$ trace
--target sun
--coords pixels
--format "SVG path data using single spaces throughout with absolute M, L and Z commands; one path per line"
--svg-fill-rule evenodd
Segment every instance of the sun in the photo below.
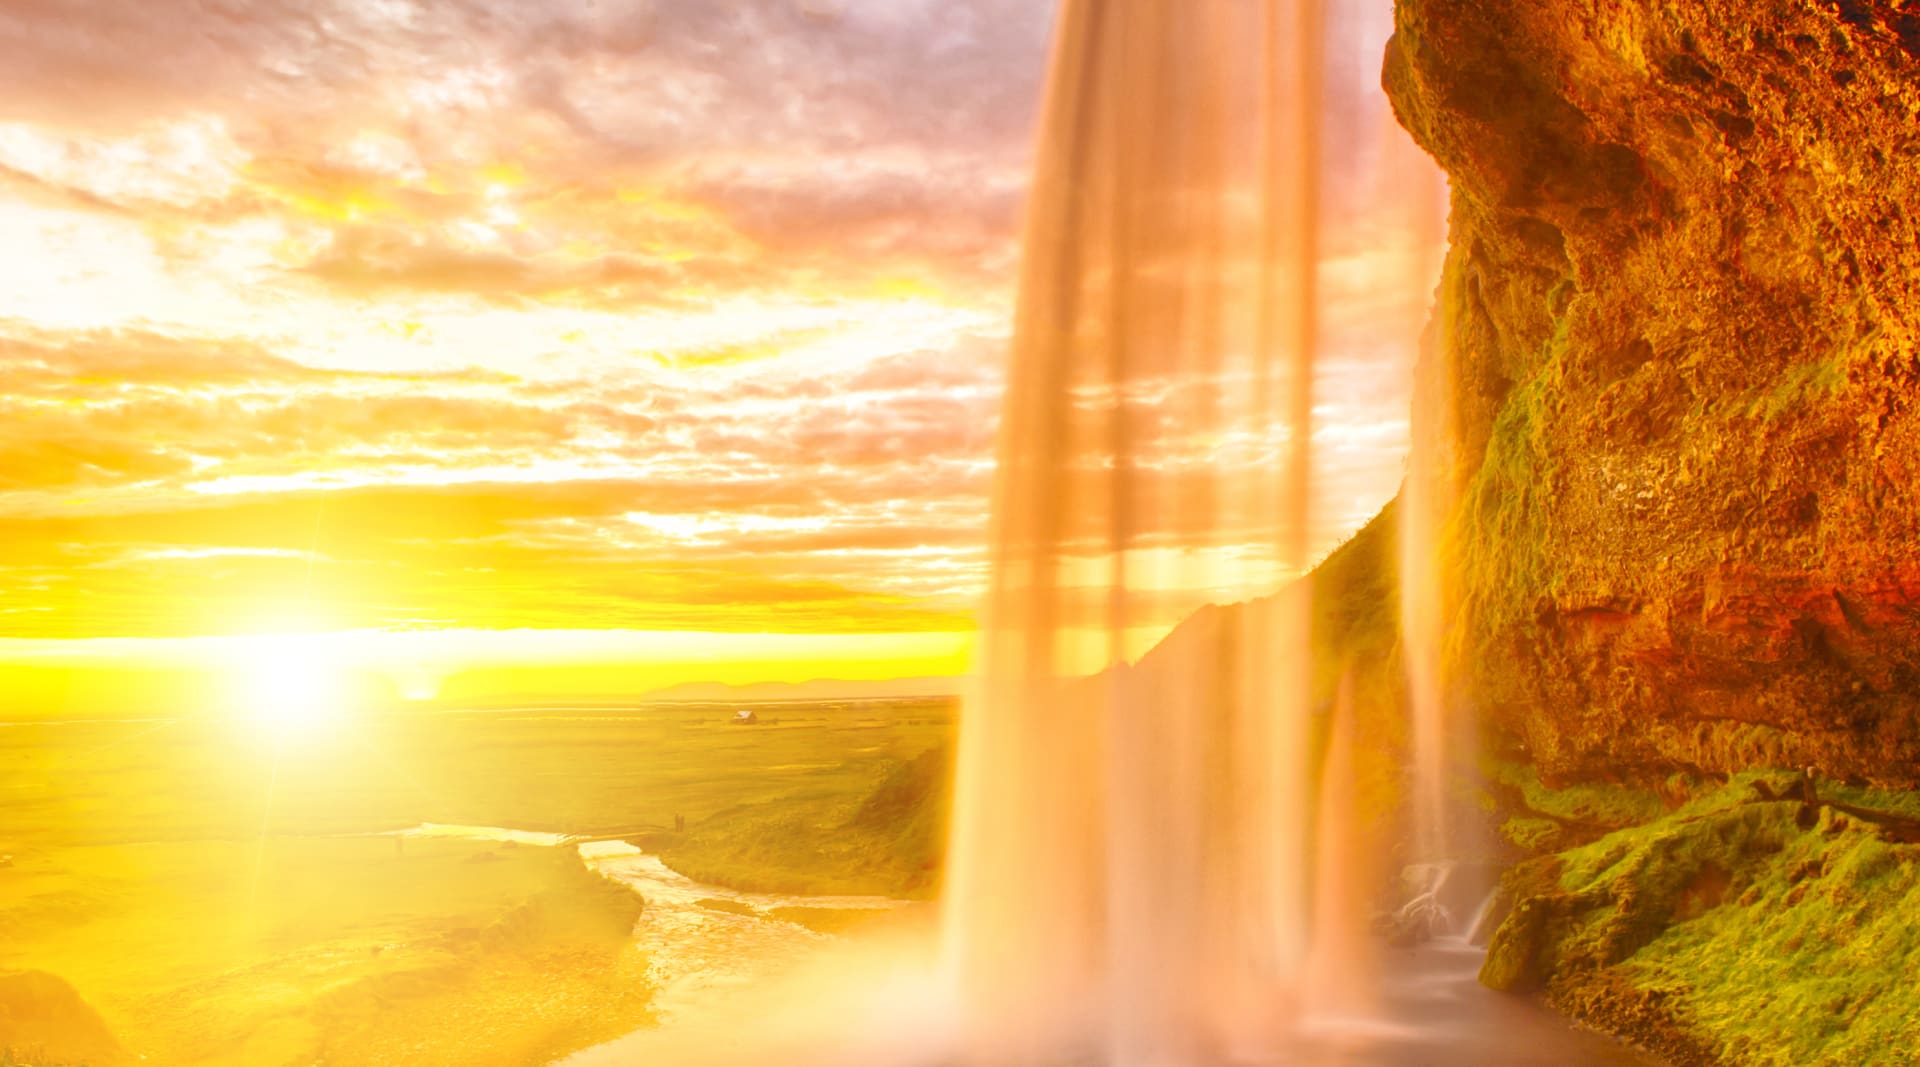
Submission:
M 347 689 L 338 655 L 327 640 L 310 636 L 286 636 L 250 640 L 238 651 L 233 666 L 235 711 L 275 742 L 309 738 L 340 720 L 347 711 Z

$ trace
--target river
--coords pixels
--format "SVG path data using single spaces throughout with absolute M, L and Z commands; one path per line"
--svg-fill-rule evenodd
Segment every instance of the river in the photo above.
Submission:
M 803 896 L 744 892 L 697 883 L 625 841 L 579 842 L 563 835 L 485 827 L 424 824 L 401 834 L 461 837 L 576 848 L 588 867 L 635 890 L 647 903 L 633 934 L 646 959 L 659 1025 L 571 1055 L 556 1067 L 952 1067 L 969 1064 L 951 1052 L 962 1043 L 933 980 L 931 908 L 853 937 L 829 936 L 783 917 L 783 909 L 901 911 L 915 905 L 879 896 Z M 1439 939 L 1415 948 L 1385 950 L 1369 1010 L 1353 1017 L 1312 1017 L 1296 1028 L 1281 1058 L 1224 1061 L 1218 1067 L 1656 1067 L 1660 1061 L 1601 1034 L 1579 1028 L 1533 1000 L 1489 991 L 1476 981 L 1484 952 L 1460 939 Z M 1058 1067 L 1098 1067 L 1098 1058 L 1083 1055 Z
M 774 917 L 781 907 L 887 909 L 904 906 L 880 897 L 803 897 L 739 892 L 695 883 L 624 841 L 579 845 L 589 865 L 640 892 L 649 905 L 635 932 L 655 983 L 662 1025 L 569 1056 L 561 1067 L 957 1067 L 968 1062 L 951 1053 L 960 1043 L 932 979 L 930 923 L 900 923 L 879 935 L 832 937 Z M 1657 1067 L 1659 1061 L 1601 1034 L 1578 1028 L 1537 1002 L 1484 989 L 1476 980 L 1483 952 L 1463 941 L 1441 939 L 1413 949 L 1387 950 L 1377 981 L 1376 999 L 1363 1017 L 1310 1019 L 1296 1030 L 1282 1058 L 1232 1062 L 1233 1067 L 1638 1067 Z M 1098 1067 L 1097 1057 L 1075 1058 L 1059 1067 Z
M 733 990 L 752 986 L 782 974 L 837 939 L 776 915 L 780 909 L 895 910 L 904 903 L 879 896 L 796 896 L 742 892 L 698 883 L 670 869 L 658 858 L 624 841 L 586 843 L 577 846 L 590 868 L 635 890 L 647 904 L 635 929 L 636 940 L 648 960 L 648 974 L 655 987 L 654 1007 L 665 1025 Z

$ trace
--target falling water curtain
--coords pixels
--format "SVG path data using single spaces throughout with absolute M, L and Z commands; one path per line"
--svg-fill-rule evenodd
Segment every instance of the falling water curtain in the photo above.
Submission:
M 1203 612 L 1137 668 L 1126 664 L 1197 605 L 1269 593 L 1308 563 L 1324 12 L 1318 0 L 1067 0 L 1059 17 L 1029 216 L 994 502 L 992 587 L 984 621 L 979 676 L 964 713 L 947 916 L 949 961 L 976 1040 L 1016 1051 L 1073 1046 L 1122 1062 L 1188 1056 L 1255 1041 L 1307 955 L 1307 607 L 1303 590 L 1253 611 Z

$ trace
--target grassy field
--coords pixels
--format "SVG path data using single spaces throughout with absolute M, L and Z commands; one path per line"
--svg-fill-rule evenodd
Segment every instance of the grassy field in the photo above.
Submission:
M 585 871 L 567 850 L 414 839 L 401 854 L 388 838 L 274 838 L 251 842 L 212 841 L 36 848 L 17 858 L 0 881 L 0 968 L 41 972 L 69 985 L 86 1007 L 35 1011 L 16 1001 L 12 1015 L 35 1017 L 43 1031 L 16 1034 L 9 1043 L 25 1054 L 38 1047 L 95 1063 L 127 1062 L 135 1054 L 163 1064 L 422 1063 L 527 1064 L 611 1036 L 646 1020 L 643 966 L 627 937 L 641 905 L 632 895 Z M 75 1042 L 73 1033 L 87 1008 L 96 1013 L 122 1054 L 93 1037 Z
M 698 881 L 749 891 L 794 894 L 879 894 L 927 900 L 937 891 L 944 852 L 952 747 L 944 743 L 907 762 L 897 764 L 876 784 L 856 792 L 825 789 L 772 802 L 738 805 L 691 826 L 686 832 L 649 835 L 636 839 L 681 873 Z
M 951 701 L 932 699 L 881 703 L 768 705 L 758 726 L 730 726 L 731 707 L 679 705 L 640 709 L 391 714 L 335 724 L 307 738 L 276 745 L 241 723 L 218 717 L 150 723 L 110 722 L 0 726 L 0 850 L 32 842 L 104 844 L 168 839 L 249 838 L 264 832 L 310 834 L 389 829 L 434 821 L 584 834 L 674 828 L 677 816 L 691 825 L 727 809 L 773 803 L 800 804 L 867 794 L 896 767 L 948 739 L 954 725 Z
M 297 743 L 276 744 L 231 719 L 0 726 L 0 995 L 0 1046 L 25 1062 L 222 1064 L 537 1063 L 645 1022 L 645 966 L 627 936 L 640 902 L 583 869 L 571 849 L 412 838 L 403 846 L 369 833 L 433 822 L 642 839 L 694 877 L 788 890 L 925 892 L 938 868 L 938 805 L 945 795 L 941 748 L 952 734 L 950 701 L 764 706 L 760 726 L 729 726 L 730 707 L 415 713 L 344 722 Z M 103 1032 L 62 1052 L 43 1024 L 51 1014 L 65 1019 L 68 1038 Z

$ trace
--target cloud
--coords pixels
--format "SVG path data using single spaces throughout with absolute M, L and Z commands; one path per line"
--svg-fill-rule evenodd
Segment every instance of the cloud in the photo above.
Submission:
M 385 373 L 310 367 L 252 344 L 197 340 L 131 330 L 49 334 L 16 324 L 0 330 L 0 372 L 17 385 L 0 404 L 0 544 L 7 545 L 6 583 L 44 611 L 7 614 L 0 630 L 25 634 L 162 633 L 182 627 L 245 627 L 291 604 L 358 625 L 618 625 L 783 626 L 860 631 L 952 627 L 978 582 L 988 472 L 981 462 L 997 400 L 996 343 L 981 337 L 955 350 L 914 350 L 829 368 L 773 360 L 780 373 L 752 375 L 745 389 L 694 370 L 644 363 L 617 380 L 552 379 L 529 383 L 485 372 Z M 249 487 L 230 495 L 203 492 L 230 482 Z M 305 602 L 317 581 L 325 604 Z
M 728 4 L 612 0 L 592 6 L 457 2 L 153 4 L 36 0 L 0 11 L 0 45 L 11 57 L 0 117 L 26 123 L 15 145 L 0 137 L 0 183 L 76 210 L 168 217 L 180 228 L 266 218 L 331 232 L 317 253 L 288 267 L 350 295 L 417 292 L 666 305 L 721 287 L 793 285 L 818 272 L 935 273 L 1006 283 L 1014 227 L 1049 15 L 1044 5 L 991 0 L 902 7 L 888 0 L 828 4 L 775 0 Z M 481 173 L 511 160 L 518 172 L 510 190 Z M 459 244 L 480 231 L 509 232 L 491 248 Z
M 833 575 L 807 565 L 815 545 L 769 546 L 751 555 L 732 542 L 712 552 L 666 551 L 605 542 L 593 530 L 629 525 L 617 516 L 632 505 L 662 503 L 646 486 L 582 485 L 531 493 L 490 488 L 424 492 L 372 490 L 291 497 L 137 515 L 0 519 L 0 539 L 10 546 L 3 579 L 50 611 L 0 622 L 15 636 L 234 632 L 293 616 L 326 624 L 361 626 L 574 627 L 764 630 L 773 622 L 807 631 L 854 632 L 953 628 L 959 610 L 848 584 L 857 567 Z
M 252 342 L 220 339 L 191 340 L 135 329 L 48 332 L 20 322 L 0 323 L 0 368 L 4 368 L 10 396 L 63 394 L 160 386 L 177 389 L 246 384 L 279 384 L 330 379 L 337 376 L 274 355 Z
M 0 47 L 10 56 L 8 90 L 0 99 L 7 115 L 68 123 L 131 124 L 158 111 L 193 109 L 221 99 L 239 99 L 297 78 L 322 84 L 345 84 L 367 71 L 366 55 L 352 44 L 351 29 L 366 28 L 351 6 L 268 2 L 252 4 L 204 2 L 159 6 L 130 0 L 25 0 L 0 10 Z
M 583 294 L 596 294 L 604 305 L 668 307 L 684 306 L 685 273 L 671 264 L 620 254 L 599 255 L 571 261 L 493 251 L 436 246 L 421 240 L 351 234 L 340 238 L 299 270 L 349 295 L 401 292 L 458 293 L 512 303 L 537 302 Z
M 10 592 L 0 634 L 192 633 L 246 627 L 294 608 L 343 624 L 881 630 L 961 627 L 986 578 L 985 529 L 1022 210 L 1051 9 L 1025 0 L 615 0 L 563 5 L 501 0 L 25 0 L 0 6 L 0 238 L 28 250 L 0 267 L 0 578 Z M 1323 382 L 1328 514 L 1361 512 L 1396 481 L 1401 443 L 1388 302 L 1372 297 L 1379 265 L 1343 245 L 1328 286 L 1358 296 L 1326 330 L 1338 351 Z M 1171 387 L 1140 418 L 1141 442 L 1190 467 L 1211 448 L 1182 427 Z M 1199 516 L 1175 514 L 1140 527 L 1157 551 L 1194 541 Z M 1149 499 L 1185 501 L 1171 473 L 1142 479 Z M 1351 217 L 1365 190 L 1333 182 L 1332 212 Z M 1104 531 L 1089 523 L 1079 547 L 1093 555 Z

